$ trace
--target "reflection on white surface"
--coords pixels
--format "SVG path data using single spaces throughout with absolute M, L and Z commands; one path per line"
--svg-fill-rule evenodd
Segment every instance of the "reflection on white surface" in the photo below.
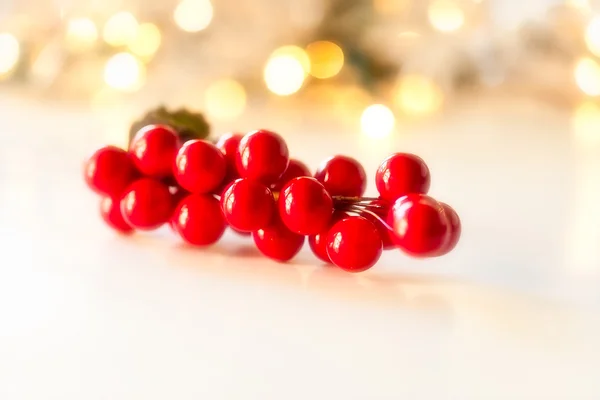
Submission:
M 485 105 L 481 99 L 478 105 L 431 126 L 403 127 L 403 135 L 394 137 L 391 146 L 362 153 L 360 129 L 328 135 L 311 126 L 273 126 L 287 137 L 292 153 L 313 168 L 332 151 L 361 159 L 371 179 L 377 165 L 389 151 L 414 151 L 427 160 L 433 173 L 432 194 L 456 207 L 463 221 L 464 239 L 450 256 L 430 261 L 415 261 L 392 251 L 385 254 L 377 268 L 357 276 L 319 265 L 306 247 L 291 266 L 267 261 L 252 248 L 250 240 L 230 233 L 211 249 L 196 250 L 176 242 L 169 229 L 124 239 L 107 230 L 97 213 L 97 198 L 86 189 L 81 176 L 81 161 L 90 151 L 104 144 L 103 127 L 84 114 L 4 103 L 6 128 L 0 136 L 0 232 L 3 241 L 0 279 L 0 399 L 120 400 L 209 399 L 305 400 L 310 399 L 597 399 L 600 395 L 597 371 L 600 367 L 600 271 L 593 266 L 600 252 L 586 237 L 598 237 L 597 222 L 600 189 L 592 180 L 598 173 L 597 147 L 580 147 L 570 130 L 570 116 L 518 105 Z M 583 266 L 584 282 L 572 273 Z M 228 131 L 226 126 L 215 126 L 215 131 Z

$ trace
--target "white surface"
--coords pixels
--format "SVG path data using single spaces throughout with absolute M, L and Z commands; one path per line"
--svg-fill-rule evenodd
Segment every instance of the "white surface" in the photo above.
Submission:
M 195 250 L 179 245 L 167 230 L 128 239 L 116 236 L 103 226 L 97 214 L 97 200 L 81 183 L 81 161 L 90 151 L 124 133 L 118 129 L 131 115 L 90 115 L 2 99 L 0 149 L 0 400 L 258 399 L 263 400 L 334 399 L 600 399 L 600 151 L 597 126 L 573 129 L 568 115 L 524 104 L 474 103 L 428 124 L 402 125 L 393 139 L 380 142 L 366 141 L 356 130 L 312 125 L 310 121 L 283 115 L 256 115 L 238 128 L 252 130 L 263 117 L 288 138 L 293 155 L 312 164 L 335 152 L 358 156 L 372 175 L 379 161 L 393 150 L 415 151 L 427 160 L 433 172 L 432 194 L 456 207 L 465 224 L 462 242 L 453 254 L 436 261 L 414 261 L 396 252 L 387 253 L 378 266 L 365 274 L 351 275 L 319 266 L 307 248 L 292 265 L 279 265 L 256 255 L 248 241 L 230 234 L 211 250 Z M 216 132 L 232 127 L 215 126 Z

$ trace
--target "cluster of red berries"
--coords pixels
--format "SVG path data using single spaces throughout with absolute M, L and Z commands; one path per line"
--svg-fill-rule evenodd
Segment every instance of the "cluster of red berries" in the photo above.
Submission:
M 217 242 L 228 226 L 239 233 L 251 235 L 259 251 L 268 257 L 280 261 L 288 261 L 299 252 L 307 235 L 310 247 L 318 258 L 350 272 L 364 271 L 376 263 L 384 249 L 398 248 L 413 257 L 433 257 L 445 254 L 454 248 L 460 236 L 461 227 L 458 215 L 451 207 L 426 195 L 430 185 L 429 169 L 422 159 L 412 154 L 396 153 L 384 160 L 377 171 L 376 184 L 380 198 L 361 198 L 366 188 L 366 174 L 361 164 L 353 158 L 338 155 L 324 161 L 313 176 L 305 164 L 289 157 L 288 146 L 278 134 L 263 129 L 245 135 L 225 134 L 215 143 L 203 140 L 190 140 L 182 144 L 176 131 L 164 125 L 149 125 L 140 130 L 131 142 L 128 151 L 111 146 L 99 149 L 85 163 L 85 177 L 87 184 L 102 196 L 101 215 L 111 227 L 123 233 L 156 229 L 167 222 L 183 240 L 193 245 L 204 246 Z

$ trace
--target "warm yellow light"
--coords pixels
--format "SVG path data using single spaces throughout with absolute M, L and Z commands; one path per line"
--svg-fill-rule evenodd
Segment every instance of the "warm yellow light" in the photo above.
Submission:
M 600 55 L 600 17 L 596 17 L 591 20 L 586 29 L 585 34 L 585 41 L 588 48 L 592 53 L 596 55 Z
M 120 91 L 131 92 L 138 90 L 143 84 L 145 80 L 145 66 L 131 54 L 127 53 L 118 53 L 110 58 L 107 62 L 104 71 L 104 79 L 107 85 Z
M 105 42 L 112 46 L 118 47 L 127 45 L 134 40 L 137 34 L 138 24 L 137 20 L 130 12 L 119 12 L 111 17 L 106 23 L 103 30 L 103 38 Z
M 571 7 L 585 11 L 589 11 L 590 7 L 590 3 L 589 0 L 567 0 L 567 5 L 571 6 Z
M 209 0 L 184 0 L 179 3 L 174 12 L 173 17 L 179 28 L 187 32 L 198 32 L 208 27 L 213 17 L 213 6 Z
M 91 19 L 85 18 L 77 18 L 69 20 L 67 27 L 65 38 L 66 46 L 70 51 L 77 52 L 89 50 L 94 46 L 98 38 L 98 31 L 96 25 Z
M 264 79 L 269 90 L 277 95 L 284 96 L 290 95 L 298 91 L 302 86 L 306 75 L 301 62 L 295 57 L 287 55 L 283 55 L 270 58 L 264 70 Z
M 139 25 L 134 39 L 129 44 L 130 51 L 136 55 L 145 58 L 150 57 L 154 55 L 160 46 L 162 38 L 161 33 L 158 27 L 151 23 L 144 23 Z
M 235 80 L 225 79 L 214 82 L 206 89 L 204 97 L 205 103 L 205 109 L 210 116 L 216 119 L 223 120 L 230 120 L 239 117 L 244 111 L 246 104 L 246 92 L 243 86 Z
M 311 75 L 319 79 L 325 79 L 330 78 L 338 74 L 342 68 L 344 63 L 344 54 L 341 48 L 335 43 L 327 41 L 318 41 L 307 45 L 306 50 L 311 63 L 310 72 Z
M 574 73 L 576 82 L 580 89 L 586 94 L 590 96 L 600 96 L 600 66 L 597 62 L 590 58 L 584 57 L 577 62 Z
M 572 120 L 573 131 L 575 139 L 585 145 L 596 145 L 600 144 L 600 104 L 590 101 L 583 102 L 575 109 Z
M 298 60 L 302 66 L 307 75 L 310 71 L 311 66 L 309 57 L 305 50 L 300 47 L 292 45 L 284 46 L 277 49 L 271 54 L 271 58 L 281 56 L 287 56 L 292 57 Z
M 13 70 L 17 64 L 19 60 L 20 54 L 20 46 L 18 41 L 13 35 L 6 33 L 2 33 L 0 36 L 0 76 L 7 74 Z
M 455 31 L 462 27 L 465 18 L 463 10 L 454 2 L 450 0 L 435 0 L 429 5 L 428 12 L 428 17 L 431 24 L 435 29 L 444 32 L 450 32 Z
M 443 99 L 443 95 L 441 89 L 430 79 L 424 76 L 418 75 L 407 75 L 400 78 L 394 94 L 394 99 L 395 105 L 408 114 L 418 115 L 429 114 L 437 110 L 441 106 Z
M 361 127 L 364 134 L 371 138 L 384 138 L 390 135 L 393 131 L 395 124 L 395 118 L 391 110 L 383 104 L 375 104 L 367 107 L 363 112 L 361 118 Z

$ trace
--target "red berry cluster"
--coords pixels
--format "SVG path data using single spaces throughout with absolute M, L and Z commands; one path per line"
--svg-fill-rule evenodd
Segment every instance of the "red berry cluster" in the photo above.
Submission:
M 459 217 L 451 207 L 426 195 L 430 185 L 429 169 L 422 159 L 412 154 L 396 153 L 384 160 L 376 174 L 376 184 L 380 198 L 362 198 L 366 187 L 366 174 L 361 164 L 353 158 L 338 155 L 324 161 L 313 176 L 305 164 L 289 157 L 288 146 L 278 134 L 263 129 L 245 135 L 225 134 L 215 144 L 204 140 L 190 140 L 182 144 L 176 131 L 167 126 L 151 125 L 140 130 L 133 139 L 128 151 L 111 146 L 99 149 L 85 163 L 85 177 L 87 184 L 102 196 L 101 215 L 111 227 L 123 233 L 155 229 L 166 223 L 184 240 L 192 245 L 205 246 L 217 242 L 228 226 L 237 232 L 251 235 L 259 251 L 274 260 L 288 261 L 299 252 L 307 235 L 310 247 L 318 258 L 350 272 L 362 272 L 375 264 L 384 250 L 397 248 L 414 257 L 433 257 L 445 254 L 453 249 L 459 240 L 461 229 Z

